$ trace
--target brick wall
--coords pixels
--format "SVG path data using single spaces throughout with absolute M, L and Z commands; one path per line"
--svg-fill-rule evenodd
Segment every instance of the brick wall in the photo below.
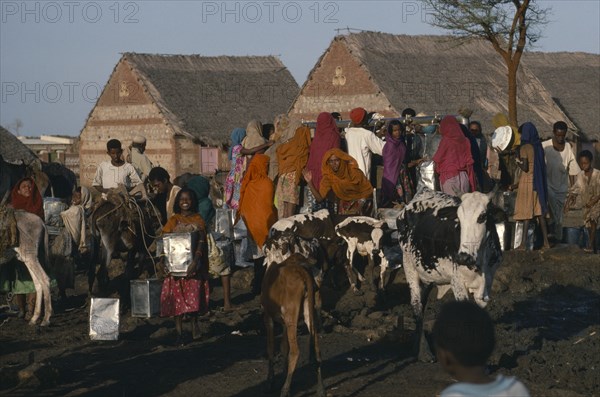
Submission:
M 96 167 L 100 162 L 109 160 L 106 150 L 106 142 L 113 138 L 121 140 L 126 156 L 134 136 L 141 135 L 147 138 L 146 153 L 154 165 L 164 167 L 173 178 L 185 172 L 200 173 L 200 146 L 192 142 L 189 138 L 175 135 L 173 130 L 166 122 L 155 103 L 139 82 L 132 70 L 126 62 L 121 61 L 117 66 L 92 112 L 80 136 L 80 178 L 83 185 L 90 186 L 96 171 Z
M 399 113 L 393 108 L 387 99 L 378 89 L 363 66 L 352 56 L 343 41 L 336 40 L 331 45 L 318 65 L 309 76 L 306 84 L 292 106 L 290 116 L 298 119 L 309 120 L 315 120 L 320 112 L 341 112 L 343 118 L 348 119 L 350 110 L 358 106 L 363 107 L 370 111 L 376 111 L 386 116 L 395 116 Z

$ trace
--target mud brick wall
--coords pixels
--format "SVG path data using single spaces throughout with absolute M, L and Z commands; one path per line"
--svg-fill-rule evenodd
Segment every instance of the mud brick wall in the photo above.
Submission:
M 114 138 L 121 141 L 126 155 L 134 136 L 139 135 L 147 138 L 146 153 L 154 165 L 158 165 L 166 169 L 173 178 L 184 172 L 200 172 L 200 147 L 188 138 L 175 135 L 172 129 L 166 122 L 156 105 L 140 83 L 127 63 L 121 61 L 117 66 L 97 103 L 89 117 L 80 136 L 80 180 L 83 185 L 90 187 L 98 164 L 109 159 L 105 149 L 107 141 Z
M 369 111 L 376 111 L 387 117 L 395 116 L 399 113 L 393 108 L 384 94 L 380 92 L 365 69 L 351 54 L 345 44 L 340 41 L 335 41 L 312 72 L 298 97 L 292 106 L 290 113 L 291 117 L 308 121 L 314 121 L 320 112 L 341 112 L 343 119 L 349 119 L 349 111 L 356 107 L 363 107 Z

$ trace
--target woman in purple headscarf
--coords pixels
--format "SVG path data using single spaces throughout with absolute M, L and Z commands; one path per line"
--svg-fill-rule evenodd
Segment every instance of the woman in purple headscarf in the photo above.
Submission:
M 411 200 L 414 193 L 414 187 L 407 171 L 405 159 L 407 150 L 405 142 L 405 127 L 399 120 L 392 120 L 388 126 L 386 136 L 386 142 L 382 152 L 383 162 L 382 195 L 381 207 L 389 207 L 393 205 L 393 202 L 403 203 L 407 203 Z
M 546 171 L 544 151 L 536 128 L 532 123 L 526 122 L 518 129 L 521 134 L 521 145 L 517 153 L 515 161 L 521 170 L 521 175 L 519 179 L 514 215 L 513 217 L 515 221 L 523 221 L 523 237 L 518 250 L 525 250 L 527 232 L 529 225 L 529 221 L 535 218 L 539 222 L 544 241 L 544 248 L 550 248 L 545 217 L 548 211 L 547 200 L 547 188 Z

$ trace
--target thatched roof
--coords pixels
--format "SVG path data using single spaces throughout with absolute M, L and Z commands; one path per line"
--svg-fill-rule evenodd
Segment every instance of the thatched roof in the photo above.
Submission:
M 398 114 L 406 107 L 412 107 L 418 112 L 445 114 L 455 114 L 460 108 L 467 107 L 473 110 L 472 120 L 481 120 L 485 132 L 492 133 L 491 118 L 498 112 L 507 113 L 507 68 L 499 54 L 495 52 L 490 43 L 480 40 L 473 40 L 460 44 L 450 36 L 423 35 L 419 36 L 398 35 L 376 32 L 362 32 L 338 36 L 333 39 L 343 41 L 352 54 L 361 64 Z M 565 120 L 574 130 L 575 127 L 556 104 L 550 94 L 530 70 L 522 66 L 519 70 L 521 89 L 518 105 L 518 117 L 520 122 L 533 121 L 542 136 L 549 136 L 554 121 Z M 324 54 L 315 67 L 319 66 Z
M 581 131 L 584 138 L 588 140 L 600 140 L 600 55 L 588 53 L 576 53 L 562 52 L 552 53 L 532 52 L 524 54 L 523 61 L 526 66 L 531 69 L 549 91 L 556 102 Z
M 250 120 L 257 119 L 264 123 L 271 122 L 277 114 L 285 113 L 298 93 L 299 87 L 290 73 L 278 58 L 271 56 L 247 56 L 239 57 L 229 56 L 207 57 L 196 55 L 160 55 L 125 53 L 122 57 L 137 73 L 151 96 L 176 132 L 197 140 L 204 144 L 215 146 L 228 141 L 232 129 L 236 127 L 245 127 Z
M 23 163 L 28 164 L 34 163 L 37 164 L 37 168 L 41 168 L 41 161 L 33 151 L 26 146 L 14 135 L 9 131 L 1 126 L 0 127 L 0 154 L 4 160 L 10 163 L 17 164 Z

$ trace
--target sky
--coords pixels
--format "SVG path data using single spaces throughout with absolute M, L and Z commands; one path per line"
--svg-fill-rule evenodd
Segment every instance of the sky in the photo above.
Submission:
M 43 134 L 79 135 L 88 116 L 122 53 L 127 52 L 167 54 L 234 55 L 277 55 L 287 67 L 300 86 L 334 37 L 351 29 L 378 31 L 395 34 L 446 34 L 427 23 L 429 11 L 418 0 L 402 1 L 177 1 L 121 1 L 111 0 L 82 1 L 70 0 L 48 1 L 14 1 L 0 0 L 0 125 L 12 131 L 27 136 L 39 136 Z M 600 0 L 537 1 L 543 7 L 551 9 L 549 23 L 543 27 L 543 38 L 530 50 L 551 52 L 558 51 L 580 51 L 600 54 Z

